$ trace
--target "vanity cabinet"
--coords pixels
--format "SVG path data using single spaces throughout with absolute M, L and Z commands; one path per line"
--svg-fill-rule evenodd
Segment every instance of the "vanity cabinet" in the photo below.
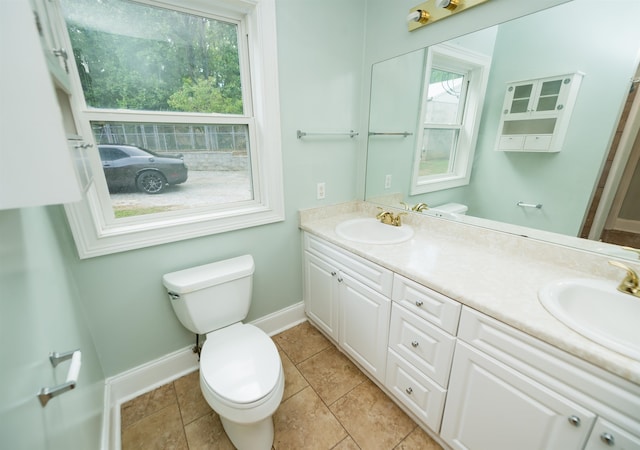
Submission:
M 381 382 L 384 383 L 391 302 L 390 298 L 393 276 L 390 271 L 309 234 L 304 233 L 304 300 L 306 313 L 316 325 L 330 337 L 367 372 Z
M 451 382 L 451 387 L 441 435 L 455 449 L 510 449 L 529 450 L 552 449 L 577 450 L 583 447 L 596 415 L 546 388 L 540 384 L 463 343 L 458 342 Z
M 546 152 L 557 152 L 561 150 L 582 77 L 581 73 L 575 73 L 544 78 L 520 81 L 508 84 L 506 90 L 498 132 L 496 150 L 501 151 Z
M 616 439 L 626 449 L 640 449 L 638 438 L 630 430 L 640 430 L 640 387 L 624 381 L 490 318 L 468 308 L 463 308 L 441 432 L 442 437 L 453 449 L 480 450 L 489 448 L 493 450 L 524 449 L 581 449 L 612 448 L 603 439 L 610 436 L 614 446 Z
M 306 312 L 311 321 L 332 338 L 343 351 L 381 385 L 392 398 L 416 419 L 456 450 L 602 450 L 609 449 L 640 450 L 640 385 L 627 381 L 413 281 L 308 233 L 304 233 L 304 298 Z
M 393 301 L 390 326 L 386 381 L 385 386 L 403 404 L 433 430 L 439 430 L 446 396 L 450 370 L 455 344 L 455 338 L 460 310 L 460 304 L 406 278 L 396 274 L 394 278 L 392 297 Z

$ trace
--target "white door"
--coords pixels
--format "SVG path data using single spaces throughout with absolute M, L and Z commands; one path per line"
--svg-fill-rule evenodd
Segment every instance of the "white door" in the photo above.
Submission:
M 326 333 L 338 341 L 338 285 L 336 280 L 337 276 L 337 270 L 327 262 L 305 251 L 304 274 L 304 296 L 305 310 L 307 314 L 313 321 L 318 326 Z
M 340 271 L 338 278 L 340 289 L 341 320 L 340 333 L 340 345 L 348 353 L 379 381 L 384 382 L 386 367 L 386 359 L 391 300 L 356 281 Z
M 444 440 L 455 449 L 466 450 L 577 450 L 583 448 L 595 420 L 594 414 L 496 360 L 459 341 L 456 346 L 441 434 Z

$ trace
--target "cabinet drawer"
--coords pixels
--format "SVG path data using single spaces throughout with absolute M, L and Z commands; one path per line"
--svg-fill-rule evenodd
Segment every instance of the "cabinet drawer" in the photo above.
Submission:
M 640 437 L 632 434 L 605 420 L 598 418 L 594 426 L 586 446 L 584 450 L 635 450 L 640 449 Z
M 551 144 L 552 136 L 550 135 L 528 135 L 525 139 L 524 146 L 524 150 L 527 151 L 531 150 L 538 151 L 545 151 L 549 149 Z
M 406 360 L 415 366 L 419 371 L 432 379 L 442 387 L 447 387 L 452 358 L 455 345 L 455 338 L 432 325 L 406 309 L 394 303 L 392 307 L 390 332 L 389 337 L 389 347 Z
M 499 141 L 498 148 L 500 150 L 521 150 L 523 146 L 525 140 L 524 136 L 502 136 Z
M 457 331 L 461 308 L 461 304 L 447 297 L 406 278 L 396 274 L 394 275 L 392 299 L 423 319 L 435 325 L 450 334 L 455 335 Z
M 439 430 L 444 406 L 446 391 L 413 367 L 391 349 L 387 357 L 387 376 L 385 385 L 395 396 L 399 400 L 433 430 L 437 432 Z
M 358 281 L 372 289 L 390 298 L 391 292 L 393 280 L 393 273 L 387 269 L 344 250 L 328 242 L 304 232 L 304 246 L 307 251 L 312 254 L 330 259 L 332 264 Z

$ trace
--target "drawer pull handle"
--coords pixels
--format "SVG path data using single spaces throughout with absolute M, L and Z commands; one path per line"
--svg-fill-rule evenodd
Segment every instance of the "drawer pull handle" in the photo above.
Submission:
M 338 273 L 336 271 L 332 271 L 330 272 L 331 276 L 334 276 Z
M 416 302 L 415 300 L 415 305 L 419 307 L 421 307 L 422 306 L 424 302 L 421 300 L 417 300 Z
M 568 420 L 570 424 L 576 427 L 580 426 L 581 422 L 580 418 L 574 415 L 573 415 L 569 417 Z
M 601 441 L 605 443 L 606 445 L 610 446 L 614 446 L 615 442 L 613 435 L 612 435 L 609 433 L 605 432 L 600 435 L 600 437 Z
M 412 347 L 416 348 L 417 347 L 419 346 L 419 342 L 417 341 L 412 341 L 411 343 Z
M 410 395 L 411 395 L 413 391 L 411 387 L 409 387 L 405 389 L 406 393 Z
M 343 278 L 342 277 L 338 277 L 337 281 L 339 282 L 343 282 Z

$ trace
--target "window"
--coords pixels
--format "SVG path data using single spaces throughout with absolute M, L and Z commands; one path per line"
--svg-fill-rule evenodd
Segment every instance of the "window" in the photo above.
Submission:
M 439 45 L 430 48 L 427 57 L 420 117 L 411 191 L 412 195 L 440 190 L 468 184 L 470 177 L 482 105 L 487 82 L 490 58 L 467 50 L 446 45 Z
M 72 75 L 75 102 L 73 111 L 81 134 L 97 148 L 90 155 L 94 176 L 82 202 L 66 207 L 80 256 L 88 257 L 284 220 L 282 184 L 274 0 L 248 0 L 157 2 L 118 0 L 60 0 L 70 46 L 73 50 Z

